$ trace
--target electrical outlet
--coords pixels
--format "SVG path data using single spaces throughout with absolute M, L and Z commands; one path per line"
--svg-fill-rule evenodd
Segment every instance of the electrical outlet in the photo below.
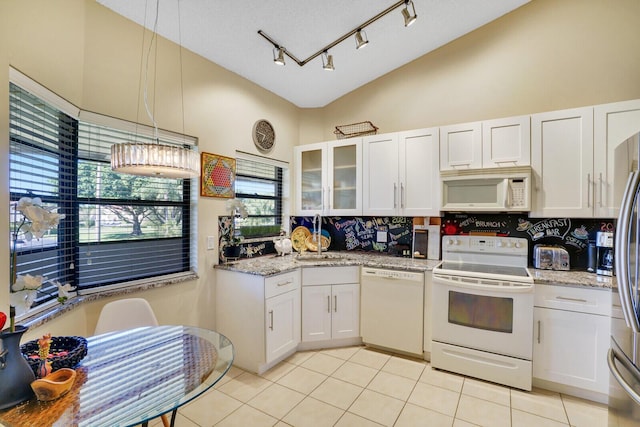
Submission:
M 376 239 L 377 243 L 386 243 L 387 241 L 387 232 L 385 231 L 377 231 L 377 235 Z

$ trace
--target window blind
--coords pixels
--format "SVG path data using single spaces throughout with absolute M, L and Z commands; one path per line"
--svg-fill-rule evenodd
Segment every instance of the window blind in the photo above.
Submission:
M 260 158 L 246 155 L 236 158 L 236 176 L 235 187 L 236 197 L 242 201 L 247 209 L 248 217 L 244 219 L 236 219 L 236 226 L 240 229 L 243 236 L 248 238 L 278 235 L 282 226 L 283 202 L 283 185 L 285 170 L 284 166 L 276 164 L 272 161 L 265 161 Z
M 41 275 L 51 280 L 57 280 L 63 284 L 75 282 L 75 250 L 73 243 L 77 218 L 72 201 L 75 194 L 75 182 L 74 165 L 76 153 L 77 121 L 15 85 L 10 84 L 10 202 L 10 223 L 13 240 L 11 251 L 17 253 L 17 274 Z M 58 227 L 50 230 L 40 239 L 27 241 L 21 232 L 15 235 L 23 219 L 22 215 L 15 209 L 18 200 L 24 196 L 41 198 L 44 206 L 65 215 Z M 55 298 L 57 294 L 57 288 L 50 282 L 44 282 L 36 300 L 36 304 Z
M 10 174 L 11 226 L 13 231 L 23 218 L 14 208 L 21 196 L 40 197 L 46 207 L 55 208 L 65 217 L 57 228 L 49 231 L 42 239 L 29 242 L 18 239 L 16 245 L 18 274 L 44 275 L 48 279 L 70 284 L 82 292 L 94 288 L 148 279 L 195 270 L 196 261 L 194 241 L 196 192 L 192 188 L 191 180 L 143 177 L 113 173 L 110 168 L 110 146 L 119 142 L 156 142 L 147 128 L 126 122 L 119 128 L 111 126 L 121 123 L 118 119 L 96 120 L 107 125 L 77 120 L 15 84 L 10 83 Z M 189 137 L 176 138 L 174 134 L 163 132 L 158 142 L 165 144 L 178 144 L 193 148 L 196 139 Z M 35 306 L 57 297 L 57 289 L 49 282 L 42 287 Z M 89 117 L 100 118 L 96 113 L 90 113 Z

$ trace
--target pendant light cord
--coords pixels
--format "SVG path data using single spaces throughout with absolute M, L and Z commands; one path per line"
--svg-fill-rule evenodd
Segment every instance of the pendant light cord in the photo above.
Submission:
M 157 30 L 159 11 L 159 0 L 156 0 L 156 12 L 155 19 L 152 36 L 147 55 L 145 69 L 144 92 L 144 103 L 147 114 L 153 124 L 154 130 L 154 138 L 158 143 L 159 141 L 157 124 L 153 113 L 150 109 L 148 103 L 148 81 L 149 63 L 150 59 L 151 51 L 154 45 L 154 41 L 155 39 L 156 51 L 156 59 L 155 68 L 157 71 Z M 154 89 L 156 82 L 154 78 Z M 154 97 L 154 105 L 155 103 L 155 95 Z

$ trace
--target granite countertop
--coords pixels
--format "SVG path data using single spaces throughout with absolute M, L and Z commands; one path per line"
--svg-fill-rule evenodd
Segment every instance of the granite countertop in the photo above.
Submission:
M 617 286 L 615 277 L 599 275 L 585 271 L 580 271 L 576 270 L 566 271 L 538 270 L 540 269 L 528 268 L 536 284 L 562 285 L 567 286 L 582 286 L 601 289 L 610 289 Z
M 439 264 L 440 260 L 430 260 L 396 257 L 377 253 L 357 252 L 326 252 L 317 260 L 318 255 L 307 253 L 304 260 L 299 259 L 296 253 L 283 256 L 269 255 L 253 258 L 244 259 L 229 263 L 216 265 L 215 268 L 268 277 L 294 270 L 301 267 L 361 266 L 419 272 L 430 271 Z M 558 285 L 565 286 L 583 286 L 600 289 L 610 289 L 616 286 L 615 277 L 602 276 L 584 271 L 557 271 L 528 268 L 536 284 Z
M 420 272 L 430 271 L 439 264 L 438 260 L 415 259 L 402 257 L 397 257 L 375 253 L 355 252 L 329 252 L 324 254 L 318 259 L 314 259 L 318 255 L 307 253 L 302 261 L 295 253 L 283 256 L 270 255 L 245 259 L 229 263 L 216 265 L 215 268 L 229 270 L 249 274 L 265 276 L 270 276 L 305 267 L 361 266 Z

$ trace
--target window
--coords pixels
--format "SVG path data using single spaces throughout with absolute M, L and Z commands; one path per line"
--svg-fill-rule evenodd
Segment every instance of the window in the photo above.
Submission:
M 195 228 L 195 195 L 190 180 L 141 177 L 113 173 L 110 168 L 110 148 L 112 144 L 125 141 L 152 142 L 152 133 L 145 127 L 91 113 L 81 112 L 94 121 L 74 118 L 11 82 L 10 87 L 10 196 L 12 207 L 11 227 L 13 231 L 22 219 L 13 207 L 22 196 L 41 197 L 45 206 L 55 208 L 65 216 L 56 229 L 51 229 L 41 240 L 16 241 L 17 269 L 19 274 L 41 275 L 77 287 L 79 293 L 88 293 L 105 286 L 128 286 L 127 282 L 153 279 L 164 275 L 186 273 L 196 270 L 195 255 L 191 243 Z M 160 143 L 193 146 L 195 139 L 187 137 L 176 137 L 164 132 L 160 137 Z M 58 296 L 51 283 L 41 288 L 35 306 Z
M 236 227 L 240 229 L 242 236 L 246 238 L 273 236 L 278 235 L 283 225 L 283 205 L 284 201 L 283 184 L 287 170 L 286 164 L 269 159 L 248 155 L 244 153 L 239 153 L 236 162 L 236 177 L 235 186 L 236 198 L 241 200 L 247 209 L 248 217 L 244 219 L 237 219 Z

